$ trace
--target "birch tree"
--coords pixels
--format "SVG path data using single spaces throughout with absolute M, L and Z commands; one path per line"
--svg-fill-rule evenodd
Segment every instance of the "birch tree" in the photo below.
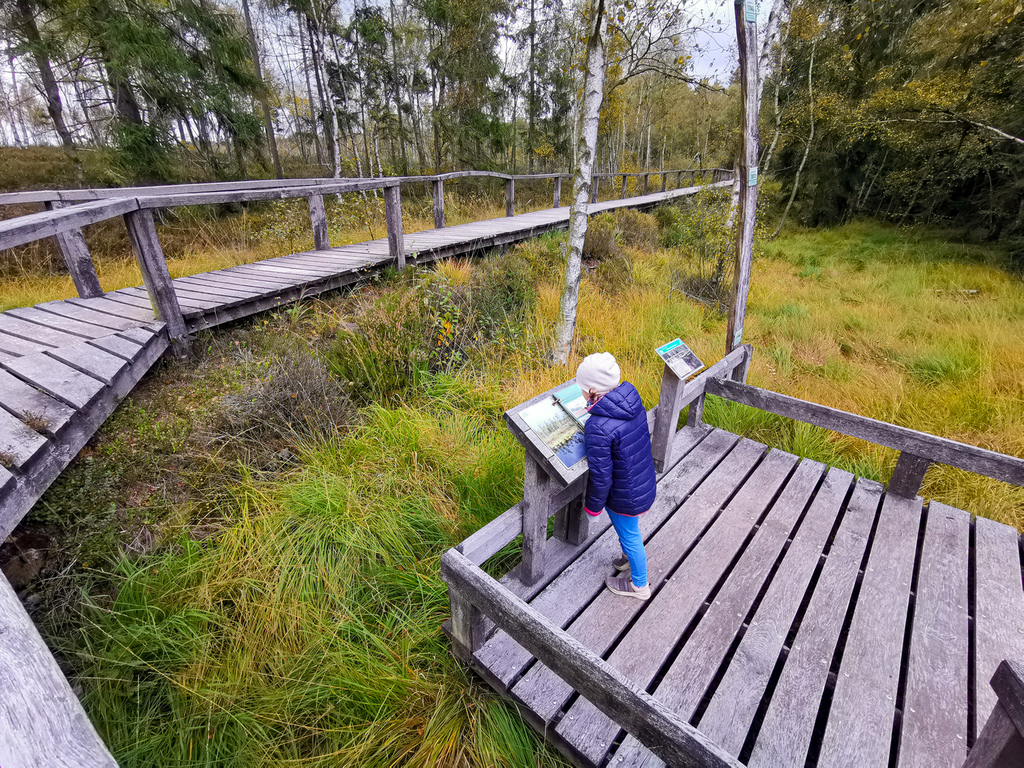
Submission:
M 569 223 L 568 256 L 553 358 L 564 365 L 568 360 L 576 325 L 579 292 L 582 274 L 582 254 L 587 228 L 592 173 L 597 142 L 600 111 L 602 105 L 606 63 L 605 56 L 605 36 L 607 25 L 605 14 L 605 0 L 591 0 L 588 16 L 588 30 L 584 86 L 575 156 L 575 170 Z

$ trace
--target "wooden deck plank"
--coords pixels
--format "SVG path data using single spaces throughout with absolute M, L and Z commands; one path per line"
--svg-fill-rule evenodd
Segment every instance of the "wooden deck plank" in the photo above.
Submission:
M 310 265 L 298 260 L 293 256 L 289 255 L 255 263 L 251 266 L 258 268 L 283 270 L 290 274 L 303 274 L 320 278 L 334 275 L 336 271 L 333 267 L 326 265 Z
M 1004 659 L 1019 660 L 1024 658 L 1024 591 L 1022 587 L 1020 555 L 1017 530 L 984 517 L 975 517 L 975 567 L 974 590 L 975 627 L 974 718 L 972 739 L 977 738 L 989 717 L 997 700 L 989 682 L 999 663 Z
M 818 761 L 819 768 L 835 766 L 887 766 L 889 761 L 909 604 L 922 512 L 922 501 L 887 494 L 884 500 L 841 661 L 831 707 Z
M 101 338 L 89 341 L 89 344 L 116 356 L 125 361 L 130 362 L 135 359 L 142 345 L 119 335 L 112 334 Z
M 649 586 L 656 591 L 690 545 L 714 518 L 741 482 L 764 456 L 764 446 L 747 440 L 741 440 L 670 517 L 647 543 Z M 602 589 L 589 607 L 566 628 L 567 632 L 602 656 L 645 605 L 639 601 L 623 598 Z M 572 693 L 571 687 L 544 665 L 535 664 L 512 689 L 512 695 L 545 721 L 550 721 L 561 709 Z M 611 575 L 610 567 L 604 574 Z
M 903 709 L 898 765 L 902 768 L 933 768 L 940 766 L 959 768 L 967 757 L 968 715 L 968 659 L 969 655 L 968 588 L 970 514 L 934 501 L 928 507 L 910 640 L 907 682 Z
M 55 348 L 56 345 L 28 341 L 20 337 L 12 336 L 0 331 L 0 352 L 3 352 L 12 357 L 17 357 L 25 355 L 38 353 L 46 349 Z
M 189 280 L 191 284 L 207 287 L 217 287 L 252 297 L 265 295 L 280 290 L 281 284 L 274 282 L 258 280 L 253 278 L 246 279 L 223 272 L 215 272 L 192 276 Z
M 0 370 L 0 406 L 16 416 L 28 415 L 45 423 L 44 433 L 55 437 L 75 413 L 75 410 L 44 393 L 5 371 Z
M 218 298 L 223 297 L 231 301 L 245 300 L 264 295 L 265 289 L 250 286 L 245 288 L 229 283 L 215 280 L 187 277 L 173 280 L 176 292 L 180 287 L 190 292 Z
M 291 283 L 288 279 L 254 272 L 236 272 L 234 267 L 206 274 L 236 285 L 243 287 L 252 286 L 270 291 L 279 290 L 286 287 L 291 287 Z
M 4 314 L 47 328 L 63 332 L 79 338 L 97 338 L 110 332 L 108 329 L 80 321 L 66 315 L 61 315 L 41 310 L 35 307 L 23 307 L 9 310 Z
M 8 313 L 0 313 L 0 331 L 29 342 L 55 347 L 79 341 L 81 337 L 48 327 L 41 326 L 13 316 Z
M 126 308 L 123 303 L 111 300 L 108 295 L 90 299 L 83 299 L 74 297 L 66 299 L 67 303 L 80 306 L 118 318 L 123 318 L 140 322 L 152 322 L 155 318 L 151 305 L 144 308 L 134 307 Z
M 878 509 L 882 488 L 878 483 L 858 480 L 820 574 L 764 716 L 748 765 L 752 768 L 772 768 L 804 765 L 831 662 L 847 611 L 862 559 Z
M 804 520 L 797 531 L 728 668 L 699 724 L 700 729 L 729 752 L 738 756 L 782 651 L 785 639 L 797 614 L 830 535 L 854 482 L 854 475 L 831 467 L 826 475 Z
M 611 573 L 608 564 L 621 553 L 617 536 L 611 527 L 584 553 L 558 575 L 547 588 L 531 601 L 531 606 L 563 629 L 604 586 L 604 578 Z M 641 520 L 641 528 L 649 538 L 652 532 L 706 477 L 738 440 L 736 436 L 716 429 L 702 441 L 659 482 L 657 497 L 651 509 Z M 507 686 L 524 670 L 534 657 L 504 632 L 499 631 L 476 653 L 477 659 Z
M 824 465 L 805 459 L 796 469 L 741 557 L 729 571 L 724 585 L 654 691 L 653 695 L 686 720 L 691 720 L 706 691 L 718 673 L 737 635 L 741 633 L 747 616 L 770 574 L 794 528 L 809 505 L 826 469 Z M 640 765 L 659 765 L 652 754 L 634 737 L 628 735 L 612 759 L 617 768 Z M 751 627 L 756 629 L 756 619 L 751 619 Z
M 27 383 L 44 391 L 57 399 L 78 410 L 86 408 L 100 393 L 104 387 L 103 383 L 41 353 L 23 357 L 3 364 L 6 369 Z
M 44 353 L 85 374 L 97 379 L 109 385 L 126 365 L 127 361 L 122 358 L 90 344 L 83 340 L 77 344 L 64 346 Z
M 111 332 L 124 329 L 137 324 L 131 320 L 123 317 L 117 317 L 77 304 L 61 300 L 36 305 L 37 309 L 69 317 L 107 329 Z
M 29 427 L 20 419 L 0 408 L 0 454 L 3 458 L 0 464 L 12 466 L 20 469 L 33 460 L 39 453 L 47 448 L 48 442 L 44 436 Z
M 152 312 L 152 303 L 148 295 L 144 289 L 137 287 L 133 289 L 120 289 L 104 294 L 104 298 L 116 304 L 131 307 L 144 311 L 149 310 L 150 314 L 150 319 L 156 319 Z
M 732 561 L 743 549 L 754 528 L 792 472 L 798 460 L 796 456 L 773 450 L 758 466 L 700 540 L 648 603 L 634 625 L 619 643 L 608 659 L 609 663 L 642 689 L 647 689 L 722 577 L 729 571 Z M 620 726 L 589 701 L 580 697 L 556 727 L 556 732 L 593 763 L 600 764 L 620 730 Z

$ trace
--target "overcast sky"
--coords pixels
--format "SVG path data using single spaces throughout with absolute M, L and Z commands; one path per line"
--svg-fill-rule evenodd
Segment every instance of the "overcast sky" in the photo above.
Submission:
M 686 0 L 684 5 L 694 25 L 704 30 L 695 35 L 695 42 L 699 50 L 692 52 L 692 74 L 699 78 L 707 77 L 726 86 L 738 65 L 736 43 L 734 8 L 733 0 Z M 758 27 L 762 30 L 771 9 L 771 2 L 759 2 L 758 7 Z

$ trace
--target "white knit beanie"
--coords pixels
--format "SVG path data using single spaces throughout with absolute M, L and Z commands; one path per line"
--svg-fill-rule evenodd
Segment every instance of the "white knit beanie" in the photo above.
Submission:
M 584 392 L 592 390 L 598 394 L 606 394 L 619 385 L 621 378 L 620 368 L 612 354 L 605 352 L 588 355 L 578 367 L 576 375 L 576 382 Z

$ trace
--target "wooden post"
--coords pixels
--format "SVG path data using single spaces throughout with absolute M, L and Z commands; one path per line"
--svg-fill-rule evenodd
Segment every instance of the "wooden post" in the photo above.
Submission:
M 152 209 L 141 209 L 124 214 L 124 218 L 132 246 L 135 252 L 156 317 L 166 324 L 167 332 L 175 354 L 180 357 L 188 356 L 189 346 L 186 326 L 157 234 Z
M 434 225 L 436 229 L 445 228 L 445 223 L 444 181 L 440 179 L 432 181 Z
M 643 181 L 642 194 L 644 195 L 648 194 L 649 180 L 649 173 L 643 173 Z
M 689 172 L 690 176 L 690 181 L 689 186 L 694 186 L 696 182 L 695 183 L 696 175 L 696 170 L 692 170 Z
M 665 192 L 667 188 L 667 175 L 663 170 L 660 177 L 662 182 L 661 187 L 661 192 Z
M 594 175 L 592 178 L 592 186 L 591 203 L 596 203 L 598 200 L 598 195 L 600 180 L 598 176 Z
M 398 269 L 403 270 L 406 265 L 404 246 L 404 238 L 402 214 L 400 184 L 384 187 L 385 213 L 390 257 L 395 261 Z
M 543 578 L 545 571 L 545 555 L 547 532 L 547 523 L 551 505 L 550 482 L 545 470 L 527 452 L 525 460 L 524 491 L 523 511 L 522 515 L 523 537 L 522 581 L 527 584 L 533 584 Z
M 681 171 L 681 170 L 677 172 L 677 176 L 676 189 L 682 188 L 681 187 L 681 179 L 683 171 Z
M 472 655 L 485 643 L 487 623 L 482 613 L 473 605 L 469 601 L 464 593 L 453 586 L 449 586 L 449 595 L 451 618 L 449 628 L 455 652 L 464 662 L 470 662 Z
M 571 544 L 577 545 L 586 540 L 589 534 L 589 517 L 586 513 L 583 506 L 584 499 L 582 495 L 577 497 L 556 512 L 554 524 L 554 536 Z
M 655 422 L 652 438 L 652 450 L 656 472 L 663 472 L 671 459 L 670 452 L 674 437 L 676 433 L 681 408 L 679 401 L 685 382 L 676 375 L 669 367 L 665 364 L 659 400 L 655 414 Z
M 998 697 L 998 702 L 974 744 L 962 768 L 1018 768 L 1024 764 L 1024 690 L 1024 668 L 1019 664 L 1003 660 L 990 681 Z
M 553 197 L 553 208 L 557 208 L 561 206 L 561 196 L 562 176 L 555 176 L 553 180 L 554 184 Z
M 514 217 L 514 211 L 515 179 L 506 179 L 505 191 L 506 217 Z
M 621 189 L 620 199 L 625 199 L 627 195 L 627 174 L 622 174 Z
M 314 243 L 315 250 L 326 250 L 330 248 L 329 236 L 323 195 L 310 195 L 307 199 L 311 219 Z
M 887 488 L 888 493 L 908 498 L 914 498 L 920 490 L 925 474 L 931 463 L 929 459 L 920 457 L 903 450 L 899 455 L 897 463 Z
M 736 255 L 732 291 L 732 297 L 727 327 L 726 352 L 730 352 L 742 343 L 743 330 L 750 279 L 758 186 L 758 171 L 757 166 L 759 142 L 758 111 L 758 63 L 756 9 L 756 0 L 745 0 L 734 5 L 739 53 L 741 89 L 741 120 L 742 126 L 739 158 L 740 190 L 734 251 Z
M 100 285 L 93 261 L 81 229 L 77 228 L 55 235 L 56 239 L 65 264 L 71 276 L 80 297 L 85 298 L 92 298 L 102 296 L 103 291 Z M 63 203 L 59 201 L 48 201 L 44 204 L 47 210 L 56 210 L 63 207 Z

